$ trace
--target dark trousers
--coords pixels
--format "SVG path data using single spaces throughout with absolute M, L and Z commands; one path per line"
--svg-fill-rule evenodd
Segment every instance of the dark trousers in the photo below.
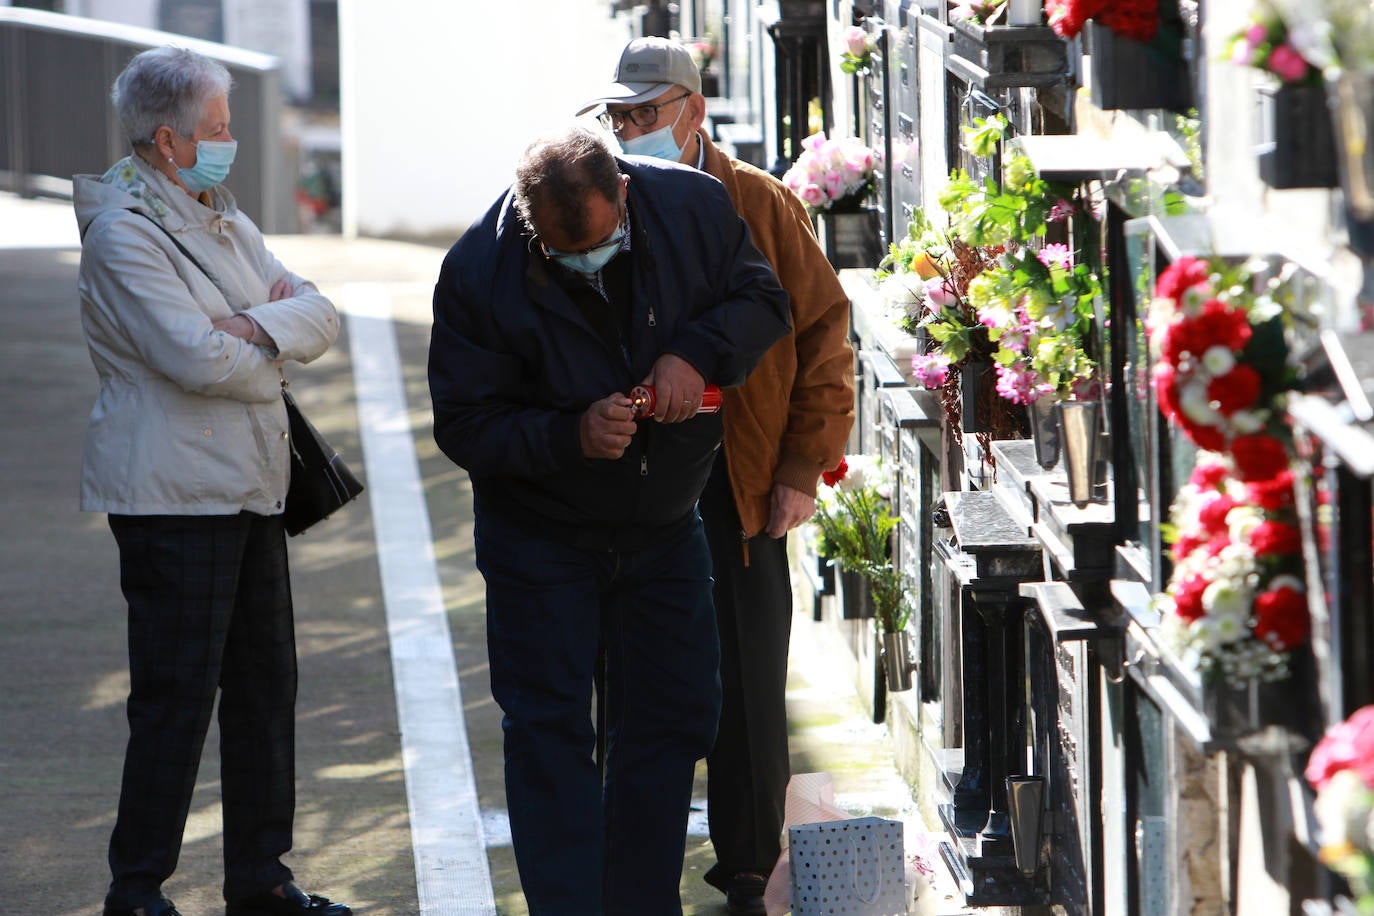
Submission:
M 740 523 L 722 451 L 699 504 L 713 560 L 714 596 L 721 647 L 722 712 L 715 746 L 708 758 L 708 824 L 717 862 L 704 879 L 724 891 L 732 875 L 741 872 L 769 873 L 779 856 L 785 794 L 790 772 L 785 696 L 792 603 L 785 537 L 774 540 L 763 533 L 748 541 L 749 566 L 745 566 Z
M 506 791 L 515 856 L 531 915 L 681 914 L 679 892 L 695 763 L 711 749 L 719 710 L 718 649 L 710 597 L 710 560 L 699 520 L 667 540 L 624 551 L 577 549 L 537 537 L 478 507 L 475 529 L 476 562 L 486 581 L 488 642 L 492 693 L 504 713 Z M 592 706 L 594 665 L 603 639 L 607 657 L 608 754 L 604 787 L 598 781 Z
M 218 689 L 226 899 L 239 899 L 289 881 L 293 875 L 278 859 L 291 848 L 294 807 L 294 708 L 296 693 L 296 656 L 285 536 L 280 518 L 244 513 L 233 516 L 110 516 L 109 523 L 119 548 L 122 589 L 127 601 L 131 691 L 126 708 L 130 727 L 117 817 L 108 852 L 113 878 L 106 904 L 116 908 L 136 908 L 156 899 L 177 863 L 204 742 Z

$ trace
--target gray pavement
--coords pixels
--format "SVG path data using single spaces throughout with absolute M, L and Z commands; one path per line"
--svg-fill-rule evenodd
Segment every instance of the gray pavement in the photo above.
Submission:
M 123 705 L 128 686 L 116 553 L 104 519 L 77 510 L 80 446 L 96 383 L 80 331 L 75 286 L 79 251 L 68 204 L 0 196 L 0 491 L 6 511 L 0 517 L 0 863 L 0 913 L 97 914 L 106 883 L 105 846 L 113 819 L 126 730 Z M 391 650 L 372 509 L 366 498 L 290 544 L 300 663 L 297 842 L 289 860 L 303 886 L 353 904 L 356 912 L 384 916 L 421 913 Z M 473 559 L 468 479 L 433 446 L 425 375 L 430 293 L 443 250 L 391 241 L 296 235 L 269 240 L 279 258 L 339 302 L 367 284 L 382 284 L 390 297 L 409 427 L 433 535 L 433 549 L 457 671 L 497 913 L 524 914 L 504 819 L 499 714 L 488 692 L 482 586 Z M 789 698 L 794 720 L 794 772 L 835 771 L 841 804 L 855 812 L 914 818 L 909 790 L 895 772 L 884 730 L 866 721 L 849 686 L 836 682 L 826 653 L 840 651 L 799 615 Z M 222 912 L 216 736 L 212 727 L 178 871 L 166 888 L 186 916 Z M 291 371 L 293 391 L 310 417 L 355 467 L 363 463 L 348 322 L 337 346 L 317 363 Z M 694 818 L 682 888 L 688 914 L 723 914 L 722 898 L 699 879 L 712 860 L 701 810 Z M 941 889 L 930 912 L 959 912 Z M 454 906 L 427 912 L 478 912 Z

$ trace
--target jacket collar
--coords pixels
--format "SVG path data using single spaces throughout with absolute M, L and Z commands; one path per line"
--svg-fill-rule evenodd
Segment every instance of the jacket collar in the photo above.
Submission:
M 716 147 L 704 130 L 698 128 L 697 135 L 703 150 L 703 171 L 720 181 L 726 188 L 732 203 L 738 212 L 740 208 L 738 181 L 730 159 Z
M 143 210 L 168 229 L 174 231 L 208 226 L 228 215 L 235 207 L 232 195 L 222 187 L 217 187 L 208 192 L 210 202 L 209 206 L 194 198 L 137 155 L 133 154 L 117 162 L 100 178 L 100 182 L 124 193 L 138 202 Z

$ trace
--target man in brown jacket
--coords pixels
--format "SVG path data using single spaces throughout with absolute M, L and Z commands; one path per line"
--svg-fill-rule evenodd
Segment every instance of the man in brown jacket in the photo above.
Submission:
M 849 342 L 849 301 L 820 248 L 802 203 L 771 175 L 720 153 L 702 129 L 706 111 L 698 70 L 686 48 L 664 38 L 649 37 L 631 41 L 622 52 L 611 87 L 578 114 L 606 105 L 601 122 L 613 130 L 626 154 L 655 156 L 694 167 L 718 178 L 790 297 L 793 332 L 774 344 L 741 387 L 724 392 L 724 445 L 700 502 L 714 568 L 714 594 L 721 645 L 722 714 L 716 744 L 708 760 L 708 819 L 717 862 L 704 879 L 726 894 L 731 914 L 761 914 L 764 883 L 779 855 L 785 791 L 789 773 L 785 689 L 792 603 L 785 534 L 813 516 L 819 474 L 839 465 L 854 418 L 853 355 Z

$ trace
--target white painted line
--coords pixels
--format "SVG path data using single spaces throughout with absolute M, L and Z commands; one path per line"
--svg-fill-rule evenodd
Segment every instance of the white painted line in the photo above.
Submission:
M 388 291 L 383 284 L 360 283 L 343 286 L 338 307 L 347 314 L 367 487 L 373 517 L 390 643 L 421 916 L 494 916 L 496 911 L 451 636 L 440 587 L 430 525 L 408 414 Z

